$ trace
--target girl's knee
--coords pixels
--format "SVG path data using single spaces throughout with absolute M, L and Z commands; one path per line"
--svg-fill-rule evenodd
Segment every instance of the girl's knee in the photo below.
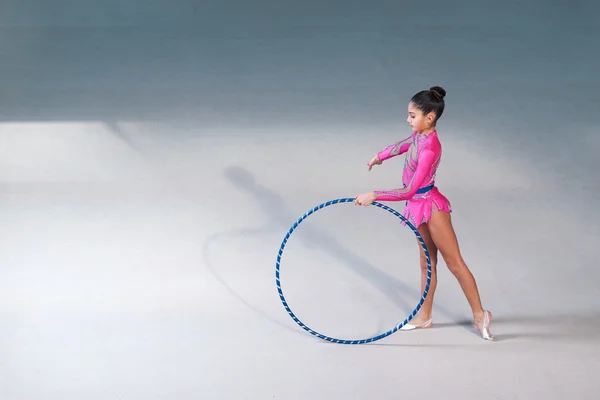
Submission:
M 467 267 L 463 260 L 459 257 L 455 258 L 454 258 L 447 260 L 445 260 L 447 267 L 452 274 L 456 276 L 460 274 L 467 269 Z
M 420 265 L 422 270 L 427 270 L 428 267 L 427 260 L 426 256 L 423 254 L 421 254 L 420 259 Z M 430 261 L 432 269 L 436 267 L 437 263 L 437 258 L 434 256 L 430 256 Z

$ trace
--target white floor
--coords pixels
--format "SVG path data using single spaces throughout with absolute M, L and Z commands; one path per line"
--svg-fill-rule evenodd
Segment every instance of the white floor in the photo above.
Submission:
M 442 397 L 510 399 L 597 399 L 600 358 L 600 274 L 596 265 L 600 232 L 597 126 L 600 58 L 590 50 L 600 37 L 598 5 L 572 8 L 472 5 L 459 11 L 434 0 L 430 16 L 423 5 L 380 2 L 338 5 L 263 3 L 254 8 L 230 1 L 212 5 L 172 7 L 158 0 L 136 5 L 113 2 L 27 1 L 13 2 L 2 11 L 0 97 L 0 396 L 2 400 L 57 399 L 438 399 Z M 396 333 L 370 345 L 335 345 L 311 336 L 293 321 L 282 306 L 275 285 L 275 258 L 286 232 L 303 213 L 324 201 L 400 185 L 402 158 L 391 160 L 367 173 L 366 163 L 378 150 L 409 135 L 405 112 L 409 96 L 434 84 L 448 89 L 447 108 L 438 127 L 445 153 L 436 182 L 453 203 L 453 220 L 464 256 L 477 279 L 485 306 L 493 311 L 495 342 L 482 341 L 477 335 L 459 285 L 441 262 L 432 330 Z M 418 249 L 413 233 L 394 216 L 378 208 L 340 204 L 317 211 L 300 225 L 288 242 L 281 262 L 283 291 L 293 311 L 310 328 L 335 338 L 358 339 L 381 334 L 406 318 L 420 300 Z M 402 203 L 387 203 L 400 212 Z

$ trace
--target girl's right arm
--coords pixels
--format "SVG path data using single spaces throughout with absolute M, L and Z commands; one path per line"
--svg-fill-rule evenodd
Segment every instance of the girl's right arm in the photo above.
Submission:
M 387 147 L 383 150 L 377 153 L 379 160 L 384 161 L 388 159 L 404 153 L 408 150 L 411 144 L 413 139 L 413 134 L 407 138 L 399 142 L 393 144 Z

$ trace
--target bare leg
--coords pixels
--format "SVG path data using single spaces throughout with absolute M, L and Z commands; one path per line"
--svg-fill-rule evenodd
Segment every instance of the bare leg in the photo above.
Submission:
M 487 330 L 491 317 L 491 312 L 483 310 L 476 282 L 473 276 L 462 257 L 455 232 L 451 222 L 451 217 L 449 213 L 437 211 L 433 213 L 432 217 L 428 222 L 428 227 L 433 241 L 439 250 L 446 264 L 449 269 L 457 279 L 471 307 L 477 329 L 481 333 L 483 329 Z
M 437 284 L 437 258 L 438 250 L 431 237 L 427 224 L 423 223 L 417 229 L 424 241 L 430 257 L 432 273 L 430 285 L 428 294 L 418 314 L 409 322 L 414 325 L 418 325 L 432 318 L 432 309 L 434 294 Z M 427 262 L 425 254 L 420 242 L 417 238 L 420 255 L 421 279 L 421 289 L 420 293 L 424 292 L 427 279 Z

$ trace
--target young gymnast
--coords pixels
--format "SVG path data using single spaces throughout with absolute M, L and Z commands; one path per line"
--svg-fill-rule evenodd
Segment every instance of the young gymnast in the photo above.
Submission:
M 435 175 L 440 162 L 442 149 L 436 130 L 436 123 L 444 111 L 446 91 L 437 85 L 427 90 L 421 91 L 414 95 L 408 105 L 408 122 L 414 132 L 407 138 L 389 146 L 375 155 L 368 164 L 368 170 L 388 159 L 406 153 L 403 175 L 403 188 L 391 190 L 378 190 L 357 196 L 354 201 L 355 205 L 368 206 L 374 201 L 406 201 L 404 216 L 415 226 L 425 242 L 430 256 L 432 271 L 429 291 L 420 311 L 411 324 L 407 324 L 400 330 L 410 330 L 420 328 L 429 328 L 432 324 L 432 305 L 437 282 L 436 270 L 438 249 L 449 269 L 457 279 L 471 307 L 476 327 L 482 337 L 487 340 L 494 340 L 489 328 L 492 316 L 491 312 L 483 309 L 475 280 L 462 257 L 454 229 L 451 222 L 451 204 L 435 185 Z M 427 263 L 422 247 L 418 241 L 420 251 L 421 279 L 421 294 L 424 290 L 427 277 Z

